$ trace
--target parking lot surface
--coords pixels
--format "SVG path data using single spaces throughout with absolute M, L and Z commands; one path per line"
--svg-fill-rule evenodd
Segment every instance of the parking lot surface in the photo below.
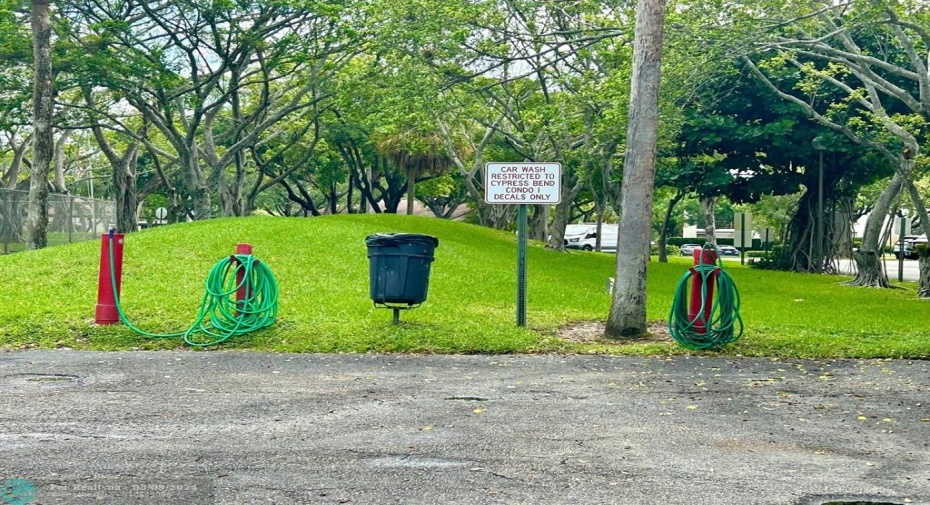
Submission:
M 364 504 L 716 504 L 930 503 L 930 362 L 865 360 L 820 361 L 695 357 L 649 358 L 544 355 L 488 356 L 305 355 L 238 352 L 81 352 L 61 350 L 0 352 L 0 485 L 0 503 L 15 504 L 317 504 L 341 503 Z

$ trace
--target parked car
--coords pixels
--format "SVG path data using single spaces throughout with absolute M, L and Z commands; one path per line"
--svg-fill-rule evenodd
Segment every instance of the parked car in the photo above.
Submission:
M 695 249 L 701 249 L 702 246 L 695 244 L 685 244 L 680 247 L 680 252 L 682 256 L 692 256 Z
M 736 247 L 727 245 L 721 245 L 723 246 L 718 246 L 718 250 L 721 256 L 740 256 L 740 251 Z

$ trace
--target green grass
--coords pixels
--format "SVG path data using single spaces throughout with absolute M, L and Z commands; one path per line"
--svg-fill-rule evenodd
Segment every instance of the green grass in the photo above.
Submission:
M 66 232 L 50 232 L 47 236 L 47 241 L 49 246 L 55 246 L 88 240 L 92 240 L 99 236 L 99 233 L 79 232 L 68 233 Z M 9 239 L 0 239 L 0 252 L 7 253 L 21 252 L 26 250 L 26 242 L 9 241 Z
M 444 220 L 391 215 L 343 215 L 309 219 L 291 219 L 263 217 L 215 220 L 154 228 L 126 236 L 122 296 L 124 309 L 134 324 L 151 332 L 170 332 L 186 329 L 198 310 L 204 279 L 212 266 L 241 242 L 253 243 L 255 255 L 270 266 L 280 284 L 280 314 L 274 327 L 231 340 L 220 347 L 265 351 L 334 352 L 498 353 L 533 352 L 606 352 L 620 354 L 667 354 L 690 353 L 673 342 L 577 343 L 556 338 L 556 330 L 569 323 L 605 320 L 611 303 L 604 286 L 614 269 L 613 255 L 580 252 L 558 253 L 532 243 L 528 253 L 528 328 L 515 328 L 516 241 L 513 234 Z M 915 285 L 898 290 L 861 289 L 838 285 L 845 277 L 818 276 L 756 270 L 729 261 L 725 266 L 740 290 L 746 330 L 741 340 L 716 353 L 730 355 L 812 357 L 930 357 L 930 338 L 925 337 L 926 301 L 915 298 Z M 179 339 L 155 339 L 140 337 L 121 325 L 99 326 L 93 325 L 100 243 L 95 241 L 0 256 L 4 290 L 0 291 L 0 348 L 159 349 L 180 347 Z M 428 298 L 422 307 L 401 313 L 401 325 L 392 325 L 392 311 L 374 308 L 368 293 L 368 262 L 365 236 L 378 232 L 426 233 L 440 238 L 431 273 Z M 665 321 L 677 283 L 690 264 L 687 258 L 672 258 L 669 264 L 649 263 L 648 312 L 650 321 Z

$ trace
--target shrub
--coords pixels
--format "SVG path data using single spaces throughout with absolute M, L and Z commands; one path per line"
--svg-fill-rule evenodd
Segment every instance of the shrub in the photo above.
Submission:
M 667 245 L 665 250 L 667 256 L 675 256 L 680 255 L 680 247 L 673 245 Z M 658 244 L 654 244 L 650 247 L 651 255 L 658 255 Z

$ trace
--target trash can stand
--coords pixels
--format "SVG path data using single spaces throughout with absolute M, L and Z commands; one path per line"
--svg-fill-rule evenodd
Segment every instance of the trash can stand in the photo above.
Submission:
M 368 247 L 370 296 L 376 307 L 393 309 L 394 313 L 394 323 L 399 324 L 399 311 L 418 307 L 426 300 L 431 263 L 434 259 L 434 251 L 438 244 L 437 238 L 427 235 L 404 233 L 378 233 L 366 237 L 366 243 Z

